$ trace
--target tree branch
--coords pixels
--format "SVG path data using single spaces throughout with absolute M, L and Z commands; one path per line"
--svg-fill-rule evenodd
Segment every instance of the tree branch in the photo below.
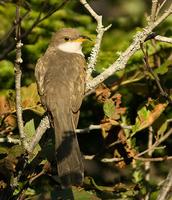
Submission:
M 144 28 L 142 32 L 138 32 L 134 37 L 134 39 L 131 45 L 122 53 L 121 54 L 118 59 L 103 72 L 92 80 L 87 83 L 86 88 L 86 92 L 88 92 L 93 89 L 99 84 L 115 73 L 117 71 L 121 70 L 125 68 L 128 61 L 134 54 L 135 53 L 140 49 L 140 43 L 143 43 L 146 38 L 152 31 L 155 27 L 156 27 L 168 17 L 172 12 L 172 2 L 170 6 L 169 6 L 168 10 L 164 11 L 164 13 L 153 23 L 148 23 L 148 26 Z
M 20 35 L 21 39 L 25 39 L 32 31 L 36 26 L 49 17 L 53 14 L 58 10 L 64 6 L 69 0 L 64 0 L 60 5 L 56 5 L 56 3 L 53 8 L 53 9 L 50 10 L 45 16 L 41 17 L 43 11 L 41 11 L 38 15 L 38 16 L 30 27 L 31 28 L 29 28 L 22 34 Z M 0 54 L 0 60 L 4 59 L 4 57 L 8 55 L 15 47 L 15 42 L 10 42 L 10 46 L 9 43 L 8 39 L 12 34 L 14 32 L 10 32 L 7 38 L 6 39 L 6 43 L 8 44 L 4 46 L 8 46 L 8 48 L 4 48 L 6 49 Z M 18 23 L 16 20 L 15 24 L 18 25 Z M 21 18 L 19 22 L 20 24 L 21 20 Z M 22 16 L 25 17 L 25 16 L 26 15 Z
M 169 192 L 170 192 L 172 185 L 172 168 L 169 172 L 167 177 L 162 187 L 158 196 L 157 200 L 166 200 Z
M 94 46 L 92 50 L 89 58 L 88 58 L 87 75 L 86 80 L 89 81 L 91 77 L 91 75 L 94 70 L 95 65 L 97 60 L 98 54 L 99 53 L 102 40 L 102 39 L 104 32 L 108 30 L 111 26 L 112 25 L 110 25 L 106 27 L 103 26 L 102 21 L 102 16 L 97 14 L 91 7 L 87 2 L 86 0 L 80 0 L 81 4 L 83 4 L 86 9 L 88 10 L 91 15 L 97 22 L 97 30 L 96 28 L 97 34 L 96 41 Z
M 28 146 L 27 151 L 29 152 L 27 153 L 32 153 L 34 149 L 39 142 L 43 135 L 46 131 L 49 127 L 50 129 L 50 123 L 48 117 L 49 116 L 45 116 L 41 121 L 35 133 L 35 136 Z
M 155 36 L 154 40 L 155 39 L 157 41 L 164 42 L 172 44 L 172 38 L 162 36 L 159 35 Z
M 24 127 L 22 115 L 21 97 L 21 79 L 22 73 L 21 68 L 21 64 L 23 61 L 21 56 L 22 54 L 21 49 L 23 45 L 21 41 L 21 30 L 20 17 L 20 1 L 19 1 L 16 7 L 16 22 L 18 22 L 16 26 L 16 38 L 15 36 L 16 44 L 16 52 L 15 69 L 15 80 L 16 98 L 16 108 L 17 118 L 18 126 L 20 137 L 21 143 L 25 149 L 27 148 L 27 144 L 25 140 Z
M 135 160 L 136 159 L 141 156 L 151 151 L 152 151 L 164 141 L 172 134 L 172 128 L 168 130 L 167 133 L 166 133 L 154 143 L 151 147 L 140 153 L 135 156 Z

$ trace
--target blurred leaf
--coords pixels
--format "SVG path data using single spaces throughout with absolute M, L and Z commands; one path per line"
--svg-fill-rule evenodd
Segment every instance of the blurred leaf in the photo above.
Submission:
M 115 112 L 115 106 L 113 100 L 109 99 L 105 101 L 103 107 L 104 112 L 107 117 L 111 118 Z
M 44 110 L 42 106 L 41 105 L 39 96 L 37 91 L 37 87 L 35 83 L 30 84 L 28 87 L 23 87 L 21 88 L 22 100 L 22 106 L 24 109 L 28 109 L 31 110 L 36 113 L 40 115 L 42 115 L 44 112 Z
M 97 200 L 101 199 L 99 198 L 91 191 L 89 192 L 84 190 L 78 189 L 80 188 L 73 187 L 73 189 L 74 199 L 79 200 Z
M 161 66 L 156 69 L 155 70 L 156 73 L 162 75 L 168 72 L 168 67 L 171 63 L 170 59 L 169 61 L 168 59 L 166 62 L 161 65 Z
M 34 137 L 35 133 L 35 128 L 34 121 L 32 118 L 30 121 L 26 122 L 25 126 L 24 127 L 24 131 L 26 134 L 27 138 L 31 139 L 32 138 Z
M 143 106 L 138 112 L 138 116 L 137 116 L 135 125 L 133 125 L 132 130 L 132 135 L 130 136 L 132 136 L 137 132 L 142 130 L 148 127 L 153 124 L 156 119 L 158 118 L 165 109 L 168 104 L 166 103 L 160 103 L 156 105 L 155 106 L 153 109 L 149 109 L 147 106 Z
M 25 151 L 23 147 L 21 146 L 23 145 L 15 145 L 11 147 L 9 153 L 10 156 L 15 158 L 20 157 L 23 153 L 24 155 Z
M 1 61 L 0 62 L 0 88 L 1 88 L 5 89 L 4 88 L 8 89 L 12 87 L 14 84 L 14 68 L 13 64 L 9 61 L 5 60 Z M 5 85 L 4 83 L 5 81 Z
M 161 137 L 165 132 L 166 131 L 168 126 L 168 122 L 166 120 L 160 127 L 158 131 L 157 132 L 157 136 Z
M 9 152 L 9 148 L 7 147 L 0 146 L 0 154 L 8 154 Z
M 24 132 L 25 132 L 29 142 L 30 142 L 33 140 L 31 139 L 35 137 L 36 130 L 35 129 L 34 119 L 29 120 L 31 121 L 26 122 L 25 126 L 24 127 Z M 34 152 L 32 152 L 32 156 L 30 156 L 30 162 L 35 157 L 40 149 L 41 149 L 39 144 L 38 143 L 34 149 Z

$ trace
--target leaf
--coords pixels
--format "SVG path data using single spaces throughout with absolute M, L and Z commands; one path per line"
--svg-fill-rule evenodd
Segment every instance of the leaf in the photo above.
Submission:
M 90 191 L 90 192 L 76 188 L 77 187 L 73 187 L 73 189 L 74 199 L 81 200 L 99 200 L 101 199 L 97 197 L 94 193 Z
M 26 134 L 28 139 L 29 138 L 33 138 L 35 134 L 35 129 L 34 120 L 32 119 L 26 123 L 24 127 L 24 131 Z
M 106 100 L 103 106 L 104 113 L 107 117 L 111 118 L 115 112 L 115 106 L 113 100 L 109 99 L 107 100 Z
M 22 106 L 23 108 L 31 110 L 36 113 L 40 115 L 42 115 L 44 112 L 44 110 L 42 106 L 41 107 L 40 99 L 38 94 L 37 87 L 35 83 L 30 84 L 28 87 L 23 87 L 21 88 L 22 102 Z
M 168 125 L 168 122 L 166 120 L 161 126 L 157 132 L 157 135 L 160 137 L 164 134 L 167 129 Z
M 161 66 L 156 69 L 155 70 L 156 73 L 162 75 L 168 72 L 168 66 L 172 63 L 170 62 L 172 61 L 168 60 L 161 65 Z
M 26 134 L 28 139 L 31 141 L 33 137 L 34 139 L 35 136 L 35 131 L 36 133 L 35 127 L 34 120 L 32 119 L 26 123 L 24 127 L 24 131 Z M 37 153 L 40 149 L 40 147 L 38 143 L 35 148 L 33 153 L 31 154 L 34 155 L 30 158 L 32 159 L 35 157 L 33 156 L 37 154 Z
M 137 116 L 135 125 L 133 125 L 132 130 L 132 136 L 139 131 L 140 131 L 152 125 L 155 121 L 161 114 L 165 109 L 168 104 L 166 103 L 160 103 L 156 105 L 155 105 L 153 109 L 154 110 L 151 110 L 145 106 L 141 108 L 138 112 L 138 116 Z

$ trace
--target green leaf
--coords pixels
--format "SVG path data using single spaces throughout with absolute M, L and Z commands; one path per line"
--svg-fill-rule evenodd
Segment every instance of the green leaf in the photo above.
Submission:
M 137 115 L 135 126 L 134 124 L 132 128 L 132 132 L 131 136 L 132 136 L 137 132 L 142 130 L 148 127 L 154 123 L 159 117 L 161 115 L 168 104 L 166 103 L 160 103 L 158 104 L 153 106 L 153 108 L 148 108 L 148 106 L 143 106 L 138 112 L 138 117 Z
M 31 110 L 36 113 L 40 115 L 42 115 L 44 112 L 44 110 L 40 103 L 40 99 L 38 94 L 37 87 L 35 83 L 30 84 L 28 87 L 23 87 L 21 88 L 22 100 L 22 107 L 27 110 Z
M 35 129 L 34 120 L 32 119 L 26 123 L 24 127 L 24 131 L 26 134 L 28 139 L 29 138 L 33 138 L 35 134 Z
M 24 132 L 25 132 L 27 137 L 29 141 L 32 141 L 32 138 L 36 137 L 35 136 L 35 131 L 36 133 L 35 127 L 34 120 L 32 119 L 26 123 L 24 127 Z M 33 152 L 32 153 L 32 157 L 30 157 L 30 161 L 36 156 L 38 152 L 41 148 L 39 144 L 37 144 Z
M 94 193 L 90 191 L 90 192 L 83 190 L 81 190 L 75 187 L 73 187 L 73 189 L 74 199 L 79 200 L 97 200 L 101 199 L 97 197 Z
M 107 117 L 111 118 L 115 112 L 115 107 L 114 103 L 111 99 L 107 99 L 109 100 L 106 100 L 103 106 L 104 113 Z
M 161 65 L 161 66 L 156 69 L 155 70 L 156 73 L 162 75 L 168 72 L 168 66 L 172 63 L 170 62 L 172 61 L 168 60 Z

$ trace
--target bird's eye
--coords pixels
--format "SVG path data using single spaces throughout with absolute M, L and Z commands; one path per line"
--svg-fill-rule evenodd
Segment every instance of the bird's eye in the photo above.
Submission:
M 64 41 L 69 41 L 71 39 L 68 37 L 63 38 L 66 40 Z

